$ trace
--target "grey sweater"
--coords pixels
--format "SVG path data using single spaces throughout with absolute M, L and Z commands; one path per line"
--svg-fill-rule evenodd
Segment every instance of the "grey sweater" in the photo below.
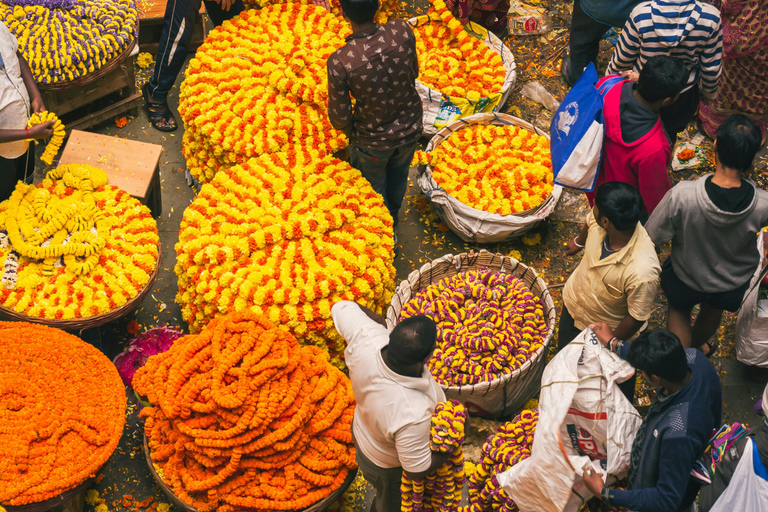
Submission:
M 755 194 L 750 205 L 741 212 L 733 213 L 720 210 L 710 199 L 705 189 L 706 175 L 694 181 L 684 181 L 679 183 L 668 192 L 653 212 L 645 227 L 649 235 L 657 247 L 668 241 L 672 241 L 670 257 L 673 269 L 678 278 L 694 290 L 707 293 L 727 292 L 738 288 L 750 280 L 759 263 L 756 235 L 768 222 L 768 192 L 756 187 L 753 181 L 746 181 L 755 188 Z

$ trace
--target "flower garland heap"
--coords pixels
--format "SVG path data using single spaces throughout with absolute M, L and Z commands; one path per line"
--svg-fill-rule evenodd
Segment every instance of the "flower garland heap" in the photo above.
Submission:
M 97 473 L 116 449 L 125 425 L 126 399 L 125 390 L 117 371 L 110 361 L 94 347 L 63 331 L 43 326 L 20 322 L 4 323 L 0 324 L 0 359 L 4 362 L 0 369 L 0 505 L 22 506 L 51 499 L 77 486 Z
M 0 5 L 0 17 L 13 35 L 18 39 L 19 49 L 29 64 L 35 79 L 38 83 L 47 84 L 70 81 L 94 72 L 125 50 L 138 34 L 138 15 L 135 0 L 1 0 Z
M 159 241 L 156 224 L 148 208 L 118 188 L 107 185 L 107 174 L 89 165 L 73 165 L 59 167 L 49 172 L 41 184 L 34 186 L 19 182 L 9 200 L 0 204 L 0 259 L 5 267 L 0 292 L 0 304 L 24 315 L 52 319 L 72 319 L 102 314 L 119 307 L 138 294 L 148 282 L 157 265 Z
M 248 308 L 287 328 L 304 344 L 314 344 L 330 352 L 338 366 L 346 343 L 335 330 L 330 314 L 331 305 L 340 300 L 353 300 L 381 312 L 389 302 L 394 284 L 392 221 L 381 198 L 359 172 L 340 160 L 329 157 L 317 160 L 302 152 L 288 154 L 266 155 L 218 173 L 212 182 L 206 184 L 185 212 L 181 223 L 175 271 L 178 277 L 179 292 L 176 299 L 182 307 L 182 316 L 193 331 L 199 330 L 217 315 Z
M 548 197 L 553 189 L 553 173 L 548 139 L 523 128 L 507 125 L 503 126 L 475 124 L 467 126 L 454 132 L 431 152 L 418 154 L 415 160 L 431 165 L 433 180 L 449 194 L 465 205 L 491 213 L 507 215 L 533 209 Z
M 452 452 L 449 461 L 422 480 L 412 480 L 403 472 L 401 484 L 401 512 L 458 511 L 465 479 L 464 470 L 464 458 L 462 447 L 465 436 L 464 430 L 467 414 L 465 407 L 455 399 L 438 403 L 432 416 L 430 446 L 432 451 L 443 453 Z
M 398 0 L 380 0 L 380 5 L 374 20 L 380 24 L 384 24 L 389 20 L 397 17 L 396 11 L 398 10 L 399 6 Z M 267 5 L 292 2 L 304 4 L 313 4 L 312 0 L 243 0 L 247 10 L 248 9 L 262 8 Z M 340 0 L 329 0 L 330 12 L 336 16 L 341 18 Z
M 548 331 L 541 300 L 534 295 L 521 279 L 511 274 L 494 272 L 486 267 L 460 273 L 430 285 L 418 293 L 403 307 L 400 318 L 404 319 L 420 314 L 428 315 L 437 323 L 437 347 L 428 365 L 436 381 L 442 386 L 464 386 L 494 380 L 519 368 L 541 348 Z
M 332 128 L 327 115 L 327 79 L 326 62 L 331 53 L 344 44 L 344 37 L 350 33 L 349 25 L 319 6 L 296 3 L 285 3 L 243 12 L 232 20 L 213 30 L 190 62 L 181 90 L 179 111 L 185 124 L 183 152 L 191 172 L 201 182 L 209 181 L 220 168 L 244 162 L 251 157 L 285 151 L 296 144 L 317 160 L 347 146 L 346 135 Z
M 31 115 L 27 126 L 30 127 L 50 121 L 54 121 L 53 128 L 54 132 L 43 153 L 40 158 L 46 164 L 51 165 L 55 156 L 62 144 L 65 136 L 65 128 L 63 124 L 54 113 L 45 111 L 41 113 L 34 113 Z
M 315 347 L 300 347 L 293 336 L 252 312 L 244 311 L 216 318 L 199 334 L 179 338 L 167 352 L 152 356 L 133 378 L 134 389 L 154 406 L 142 409 L 151 456 L 163 479 L 184 502 L 202 511 L 279 510 L 297 510 L 313 505 L 341 486 L 351 469 L 356 467 L 351 427 L 354 410 L 354 399 L 349 379 L 329 363 L 328 354 Z
M 444 0 L 433 0 L 429 15 L 430 22 L 414 28 L 420 70 L 419 81 L 430 88 L 450 96 L 466 98 L 473 102 L 500 92 L 503 88 L 506 72 L 501 57 L 490 49 L 479 39 L 471 35 L 446 7 Z

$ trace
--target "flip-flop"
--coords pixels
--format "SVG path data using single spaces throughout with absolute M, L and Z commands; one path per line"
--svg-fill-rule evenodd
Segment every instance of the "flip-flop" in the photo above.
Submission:
M 708 341 L 703 344 L 703 345 L 707 345 L 709 348 L 709 352 L 704 355 L 708 358 L 710 358 L 717 354 L 718 351 L 720 347 L 720 343 L 718 342 L 711 343 Z
M 142 94 L 144 101 L 146 110 L 151 122 L 152 126 L 156 129 L 163 132 L 170 132 L 174 131 L 178 128 L 178 124 L 174 116 L 167 103 L 168 102 L 160 102 L 151 100 L 149 94 L 147 82 L 142 88 Z M 161 126 L 157 124 L 163 121 L 168 125 L 172 121 L 174 126 Z

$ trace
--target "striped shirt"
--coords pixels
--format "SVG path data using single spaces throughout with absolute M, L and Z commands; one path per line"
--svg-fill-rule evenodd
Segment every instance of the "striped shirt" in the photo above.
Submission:
M 683 60 L 691 71 L 683 92 L 698 84 L 701 77 L 701 94 L 711 99 L 716 94 L 721 73 L 722 49 L 722 26 L 719 11 L 711 5 L 695 0 L 653 0 L 641 3 L 633 9 L 623 29 L 606 74 L 612 74 L 627 70 L 640 71 L 649 58 L 660 55 L 666 55 Z

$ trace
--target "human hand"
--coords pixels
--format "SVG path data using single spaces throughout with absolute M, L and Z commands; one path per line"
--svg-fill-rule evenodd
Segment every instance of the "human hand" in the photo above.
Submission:
M 46 122 L 35 125 L 28 130 L 29 136 L 32 139 L 44 139 L 52 136 L 54 131 L 53 128 L 55 121 L 51 120 Z
M 329 11 L 331 11 L 331 8 L 329 0 L 312 0 L 312 3 L 317 6 L 324 8 Z
M 37 96 L 37 97 L 32 98 L 31 103 L 33 113 L 41 113 L 45 111 L 46 109 L 44 105 L 43 101 L 41 97 Z
M 583 472 L 583 478 L 585 485 L 590 492 L 595 496 L 600 497 L 602 492 L 603 486 L 602 473 L 596 473 L 590 466 Z
M 629 71 L 623 71 L 619 73 L 619 75 L 630 80 L 630 81 L 637 82 L 639 78 L 639 73 L 635 71 L 631 70 L 627 70 Z
M 584 248 L 576 244 L 576 238 L 572 239 L 570 239 L 566 244 L 568 248 L 564 251 L 567 256 L 571 256 L 576 254 Z
M 608 324 L 604 322 L 592 324 L 589 327 L 596 336 L 598 340 L 604 347 L 607 346 L 610 341 L 613 337 L 612 331 Z
M 220 0 L 220 5 L 222 10 L 227 11 L 229 11 L 232 6 L 233 5 L 234 5 L 235 0 Z

